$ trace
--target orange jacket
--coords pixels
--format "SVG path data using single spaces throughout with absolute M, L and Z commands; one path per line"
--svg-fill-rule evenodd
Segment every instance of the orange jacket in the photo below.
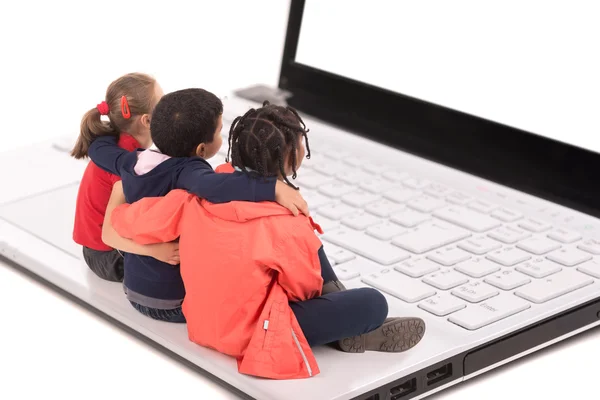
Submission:
M 319 374 L 319 369 L 310 347 L 288 303 L 292 301 L 303 301 L 320 295 L 323 284 L 318 252 L 322 244 L 314 232 L 318 226 L 305 216 L 294 217 L 288 210 L 275 203 L 267 202 L 260 203 L 238 202 L 212 204 L 182 190 L 175 190 L 161 198 L 146 198 L 130 205 L 125 204 L 115 209 L 112 216 L 113 227 L 122 236 L 143 244 L 166 242 L 180 238 L 181 272 L 187 293 L 182 307 L 187 320 L 188 334 L 191 341 L 237 358 L 239 372 L 266 378 L 279 379 L 305 378 Z

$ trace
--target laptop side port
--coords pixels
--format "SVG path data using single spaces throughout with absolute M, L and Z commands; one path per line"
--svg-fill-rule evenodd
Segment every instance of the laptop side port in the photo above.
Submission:
M 416 391 L 417 387 L 417 378 L 413 378 L 393 387 L 390 390 L 390 400 L 398 400 L 403 398 Z
M 379 394 L 374 394 L 364 399 L 365 400 L 380 400 Z
M 452 377 L 452 363 L 449 363 L 427 373 L 426 379 L 427 383 L 427 386 L 431 386 L 449 378 Z

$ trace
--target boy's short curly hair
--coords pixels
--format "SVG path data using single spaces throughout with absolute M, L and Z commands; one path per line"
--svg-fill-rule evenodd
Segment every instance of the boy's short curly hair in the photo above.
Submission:
M 163 96 L 154 109 L 152 116 L 150 129 L 153 142 L 163 154 L 173 157 L 187 157 L 195 155 L 196 148 L 200 143 L 212 143 L 217 128 L 219 117 L 223 112 L 223 105 L 220 99 L 210 92 L 197 88 L 191 88 L 173 92 Z

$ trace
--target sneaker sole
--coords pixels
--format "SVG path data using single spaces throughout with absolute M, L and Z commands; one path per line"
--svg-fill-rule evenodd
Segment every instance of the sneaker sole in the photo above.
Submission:
M 342 351 L 353 353 L 362 353 L 366 351 L 395 352 L 404 352 L 414 347 L 420 342 L 424 335 L 426 330 L 425 323 L 421 318 L 388 318 L 381 327 L 367 334 L 344 339 L 338 343 Z

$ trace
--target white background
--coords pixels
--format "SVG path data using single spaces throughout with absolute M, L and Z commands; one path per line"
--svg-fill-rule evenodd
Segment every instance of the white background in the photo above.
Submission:
M 259 82 L 276 85 L 287 19 L 288 2 L 279 0 L 170 2 L 144 1 L 107 1 L 94 2 L 2 2 L 0 6 L 0 81 L 1 151 L 67 133 L 76 132 L 81 115 L 102 100 L 107 84 L 122 73 L 138 70 L 154 74 L 167 92 L 191 86 L 204 87 L 222 95 L 227 90 Z M 24 399 L 60 396 L 65 399 L 235 399 L 233 395 L 78 306 L 0 262 L 0 390 L 0 399 Z M 600 356 L 600 333 L 596 330 L 538 355 L 462 385 L 431 399 L 490 400 L 512 398 L 575 399 L 597 399 L 597 361 Z M 373 68 L 372 60 L 356 55 L 356 70 Z M 563 29 L 578 29 L 578 20 L 565 19 Z M 377 19 L 361 23 L 360 30 L 367 30 L 377 25 Z M 530 124 L 540 123 L 536 117 L 545 110 L 532 110 Z M 513 99 L 501 96 L 497 99 L 504 104 Z M 0 171 L 0 183 L 3 175 L 19 171 Z M 477 90 L 465 81 L 461 87 Z M 380 15 L 387 9 L 378 4 Z M 477 12 L 499 12 L 477 8 Z M 493 107 L 486 112 L 502 112 Z M 514 82 L 518 86 L 528 82 Z
M 600 133 L 600 56 L 597 50 L 600 46 L 600 4 L 596 1 L 556 1 L 508 0 L 489 2 L 475 0 L 431 1 L 392 1 L 372 0 L 368 4 L 344 0 L 313 1 L 307 2 L 296 60 L 301 63 L 428 101 L 600 152 L 600 142 L 596 139 Z

